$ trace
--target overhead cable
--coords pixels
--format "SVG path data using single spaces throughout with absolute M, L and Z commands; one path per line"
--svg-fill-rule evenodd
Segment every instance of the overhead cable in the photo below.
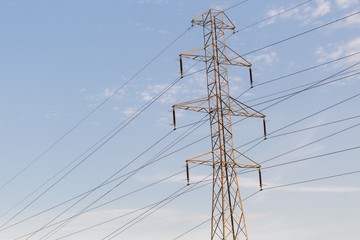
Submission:
M 309 33 L 314 31 L 328 26 L 344 20 L 355 16 L 356 15 L 360 13 L 360 11 L 353 13 L 335 20 L 322 25 L 316 27 L 306 31 L 294 35 L 278 41 L 274 43 L 266 45 L 266 46 L 259 48 L 243 54 L 240 55 L 242 56 L 246 56 L 265 49 L 293 39 L 298 37 Z
M 141 68 L 126 81 L 124 83 L 108 96 L 91 111 L 86 115 L 72 127 L 53 143 L 48 147 L 34 159 L 24 167 L 17 173 L 6 182 L 0 186 L 0 190 L 1 190 L 15 180 L 19 176 L 34 164 L 53 148 L 67 136 L 72 132 L 91 116 L 98 110 L 107 102 L 112 98 L 122 89 L 132 81 L 136 77 L 141 73 L 148 67 L 165 52 L 173 45 L 191 29 L 191 27 L 189 27 L 171 42 L 163 49 L 152 58 Z

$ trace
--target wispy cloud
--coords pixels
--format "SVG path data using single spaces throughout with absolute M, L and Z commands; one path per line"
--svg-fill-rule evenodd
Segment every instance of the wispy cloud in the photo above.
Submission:
M 337 59 L 337 58 L 355 53 L 359 51 L 360 49 L 360 37 L 359 37 L 352 39 L 347 42 L 343 43 L 332 43 L 325 47 L 320 47 L 316 49 L 316 53 L 318 60 L 318 62 L 325 62 L 331 60 Z M 357 62 L 360 61 L 360 56 L 357 55 L 346 60 L 349 63 Z
M 354 15 L 351 17 L 346 19 L 340 23 L 336 25 L 336 27 L 349 28 L 354 27 L 358 28 L 358 27 L 360 23 L 360 14 L 356 14 L 358 15 Z M 349 15 L 352 13 L 347 14 Z M 353 13 L 355 13 L 354 11 Z
M 278 60 L 277 53 L 273 51 L 272 52 L 256 55 L 250 58 L 249 60 L 253 63 L 260 63 L 271 64 Z
M 311 7 L 307 8 L 306 7 L 305 13 L 307 10 L 307 12 L 310 16 L 314 18 L 321 17 L 330 13 L 331 9 L 331 5 L 330 1 L 324 0 L 317 0 L 316 2 L 316 6 L 312 8 Z
M 247 214 L 246 217 L 248 220 L 252 220 L 261 219 L 268 218 L 274 215 L 273 214 L 272 212 L 260 212 L 254 213 L 256 212 L 251 212 Z
M 44 114 L 44 116 L 45 118 L 50 120 L 53 119 L 59 119 L 59 114 L 57 112 L 51 111 Z
M 359 2 L 358 0 L 335 0 L 335 2 L 336 6 L 340 8 L 345 9 L 352 7 L 360 3 Z
M 171 33 L 171 32 L 164 29 L 156 29 L 158 28 L 148 26 L 141 22 L 135 21 L 130 21 L 128 24 L 135 27 L 140 29 L 141 31 L 148 32 L 154 32 L 158 33 L 162 35 L 167 35 Z
M 126 107 L 128 108 L 124 108 L 126 109 L 122 111 L 123 116 L 126 118 L 131 116 L 137 113 L 138 111 L 138 109 L 130 107 Z
M 302 20 L 306 22 L 304 23 L 308 23 L 313 20 L 326 15 L 330 13 L 331 11 L 331 7 L 332 5 L 330 1 L 326 0 L 316 0 L 314 5 L 307 5 L 306 7 L 302 7 L 296 8 L 290 11 L 285 11 L 291 7 L 287 6 L 282 6 L 275 8 L 269 9 L 266 14 L 267 17 L 271 17 L 280 14 L 280 15 L 275 18 L 272 18 L 268 20 L 265 24 L 266 25 L 274 23 L 278 19 L 291 19 Z
M 156 84 L 158 85 L 154 85 L 150 86 L 145 90 L 140 93 L 140 95 L 143 101 L 149 101 L 169 87 L 169 85 L 165 84 Z M 173 86 L 165 92 L 161 97 L 159 100 L 160 103 L 164 103 L 168 104 L 170 102 L 174 102 L 176 101 L 176 97 L 178 94 L 182 94 L 184 92 L 181 86 Z
M 115 88 L 105 88 L 98 93 L 87 95 L 85 98 L 86 101 L 90 102 L 90 106 L 96 105 L 97 104 L 102 101 L 103 101 L 108 98 L 111 97 L 114 99 L 118 100 L 123 99 L 125 92 L 124 90 L 118 90 Z M 80 92 L 86 92 L 86 90 L 85 89 L 81 89 Z

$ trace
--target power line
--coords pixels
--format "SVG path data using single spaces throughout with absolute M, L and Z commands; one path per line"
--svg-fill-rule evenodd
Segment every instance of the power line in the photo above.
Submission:
M 179 190 L 174 193 L 178 193 L 175 195 L 173 194 L 162 200 L 152 204 L 146 206 L 118 216 L 114 217 L 110 219 L 88 227 L 69 234 L 56 238 L 56 240 L 67 238 L 67 237 L 75 235 L 88 230 L 95 228 L 108 223 L 119 219 L 129 215 L 132 214 L 151 208 L 153 208 L 160 205 L 160 204 L 170 200 L 172 200 L 184 194 L 198 189 L 207 185 L 208 184 L 206 184 L 193 189 L 182 192 L 179 191 L 182 189 L 183 189 L 183 187 Z
M 267 136 L 269 136 L 275 133 L 294 125 L 305 120 L 323 112 L 328 110 L 337 106 L 353 99 L 359 96 L 360 96 L 360 93 L 359 93 L 343 100 L 332 105 L 307 116 L 287 125 L 267 134 Z M 334 74 L 327 78 L 318 81 L 311 85 L 311 86 L 304 89 L 288 95 L 284 98 L 283 99 L 260 110 L 261 111 L 267 110 L 268 109 L 302 92 L 309 90 L 324 81 L 338 75 L 355 66 L 360 63 L 360 62 L 359 62 Z M 263 137 L 259 137 L 244 144 L 236 148 L 240 148 L 250 144 L 259 140 L 262 140 L 259 142 L 261 142 L 265 141 Z M 247 118 L 244 118 L 240 120 L 234 123 L 236 124 L 242 121 Z M 261 143 L 257 143 L 256 146 L 259 144 Z M 253 148 L 252 146 L 251 149 Z
M 126 81 L 118 88 L 91 111 L 66 132 L 52 144 L 48 147 L 40 154 L 33 160 L 23 168 L 11 178 L 2 185 L 0 187 L 0 191 L 12 182 L 19 176 L 34 164 L 53 148 L 67 136 L 83 123 L 86 120 L 91 116 L 98 110 L 115 95 L 141 73 L 157 59 L 167 50 L 173 45 L 191 29 L 191 27 L 187 29 L 177 37 L 169 44 L 162 50 L 151 59 L 139 70 Z
M 128 178 L 133 175 L 138 171 L 152 164 L 168 157 L 175 153 L 188 147 L 203 139 L 193 142 L 173 151 L 173 152 L 167 154 L 161 157 L 165 152 L 169 150 L 196 130 L 196 125 L 193 125 L 194 129 L 191 128 L 189 129 L 176 139 L 176 140 L 169 144 L 155 156 L 150 160 L 146 163 L 138 168 L 120 176 L 110 181 L 110 180 L 103 184 L 84 193 L 78 195 L 62 203 L 55 205 L 55 206 L 36 214 L 3 228 L 0 231 L 4 230 L 19 224 L 27 220 L 31 219 L 44 213 L 57 207 L 76 199 L 106 185 L 124 177 L 128 176 Z M 131 193 L 134 193 L 161 182 L 178 174 L 182 173 L 182 171 L 178 173 L 170 176 L 156 182 L 134 191 Z M 130 194 L 125 194 L 125 195 L 117 198 L 88 210 L 89 211 L 93 210 L 99 207 L 106 205 L 123 197 Z M 203 125 L 204 123 L 202 120 L 197 123 Z M 76 215 L 73 216 L 72 218 Z
M 360 96 L 360 93 L 359 93 L 352 96 L 341 101 L 331 105 L 327 107 L 317 111 L 300 119 L 295 121 L 269 133 L 266 135 L 269 137 L 275 133 L 276 133 L 289 127 L 299 123 L 305 120 L 324 112 L 337 106 L 344 103 L 356 98 Z M 237 147 L 235 148 L 238 149 L 244 147 L 252 143 L 259 141 L 258 143 L 248 149 L 243 153 L 245 153 L 257 146 L 264 141 L 264 138 L 263 137 L 259 137 L 255 139 L 248 142 Z
M 132 176 L 142 169 L 160 160 L 162 158 L 157 158 L 157 160 L 155 156 L 155 159 L 149 161 L 142 166 L 132 171 L 130 176 L 129 176 L 124 180 L 117 184 L 105 193 L 89 204 L 79 212 L 66 220 L 66 222 L 64 222 L 58 227 L 46 235 L 44 236 L 47 236 L 53 232 L 55 232 L 59 230 L 71 221 L 77 217 L 88 211 L 89 206 L 90 207 L 118 187 Z M 75 203 L 60 214 L 47 224 L 46 225 L 50 224 L 52 221 L 56 219 L 71 208 L 84 199 L 88 194 L 82 198 Z M 107 181 L 111 179 L 110 177 L 108 180 L 107 180 L 102 184 L 106 184 Z M 159 153 L 158 156 L 161 156 L 162 153 Z M 176 142 L 178 142 L 184 138 L 181 138 L 181 139 Z M 37 230 L 41 232 L 42 229 Z M 117 173 L 112 176 L 112 177 L 116 175 L 119 171 Z M 46 226 L 44 226 L 45 230 Z M 202 124 L 204 123 L 199 122 Z M 95 190 L 98 188 L 94 189 Z
M 321 124 L 320 124 L 313 126 L 301 129 L 292 131 L 286 133 L 275 135 L 274 135 L 267 138 L 274 138 L 283 136 L 295 133 L 302 132 L 304 131 L 313 129 L 338 123 L 350 120 L 355 119 L 360 117 L 360 115 L 356 115 L 356 116 L 345 118 L 329 122 Z
M 240 55 L 245 56 L 251 54 L 279 44 L 293 39 L 309 33 L 314 31 L 325 27 L 341 21 L 352 17 L 360 13 L 360 11 L 359 11 L 343 17 L 327 23 L 311 29 L 292 36 L 286 38 L 265 46 L 251 51 L 246 53 Z
M 338 75 L 343 73 L 357 65 L 360 64 L 360 62 L 358 62 L 336 73 L 331 75 L 331 76 L 318 81 L 312 84 L 308 87 L 293 93 L 289 94 L 285 97 L 278 101 L 260 110 L 262 112 L 266 109 L 270 108 L 298 94 L 308 90 L 312 89 L 316 87 L 321 83 Z M 245 153 L 254 148 L 262 143 L 265 139 L 261 138 L 256 139 L 258 140 L 253 140 L 252 142 L 259 140 L 257 139 L 262 139 L 261 141 L 257 143 L 246 151 L 243 153 Z M 352 99 L 360 95 L 360 94 L 357 94 L 353 96 L 349 98 Z M 296 121 L 296 123 L 305 120 L 303 119 Z M 283 128 L 287 127 L 289 126 L 286 126 Z M 279 131 L 279 130 L 280 129 L 276 130 Z M 239 122 L 242 120 L 238 121 Z
M 66 235 L 61 237 L 55 238 L 58 239 L 56 240 L 65 238 L 94 228 L 105 224 L 134 213 L 142 211 L 146 209 L 147 209 L 147 211 L 142 213 L 138 216 L 132 220 L 122 226 L 120 229 L 127 228 L 122 231 L 124 231 L 137 223 L 141 220 L 145 219 L 149 214 L 145 215 L 147 216 L 142 216 L 144 215 L 151 210 L 155 209 L 156 206 L 157 210 L 164 206 L 160 204 L 167 204 L 179 197 L 185 194 L 196 190 L 205 186 L 209 185 L 209 183 L 208 183 L 198 186 L 197 185 L 204 182 L 209 176 L 207 176 L 202 180 L 196 183 L 189 188 L 182 192 L 181 192 L 186 186 L 183 187 L 175 192 L 164 199 L 155 203 L 146 206 L 132 211 L 113 218 L 97 224 L 91 226 L 77 231 Z M 155 212 L 151 212 L 151 214 L 153 213 Z M 158 206 L 161 205 L 160 207 Z M 137 220 L 136 222 L 134 221 Z
M 252 87 L 250 87 L 239 95 L 240 96 L 236 97 L 238 99 L 252 89 L 256 87 L 262 86 L 273 82 L 287 78 L 295 75 L 309 71 L 335 62 L 349 58 L 357 55 L 360 54 L 360 52 L 355 52 L 355 53 L 340 57 L 327 62 L 326 62 L 316 65 L 311 66 L 307 68 L 303 69 L 278 77 L 272 79 L 258 84 L 255 83 Z M 264 96 L 263 97 L 259 97 L 255 99 L 259 99 L 264 98 Z M 254 99 L 253 99 L 248 101 L 246 102 L 249 102 L 256 100 Z
M 360 149 L 360 146 L 356 146 L 354 147 L 353 147 L 342 149 L 335 151 L 324 153 L 308 157 L 304 158 L 296 159 L 297 160 L 288 161 L 281 163 L 268 166 L 262 166 L 261 169 L 265 170 L 284 166 L 294 164 L 301 162 L 307 161 L 315 159 L 329 156 L 342 153 L 356 150 Z M 243 171 L 237 174 L 240 175 L 255 172 L 258 170 L 246 170 L 248 171 Z
M 292 73 L 275 78 L 258 84 L 254 84 L 253 88 L 254 87 L 261 86 L 267 84 L 280 80 L 285 78 L 299 74 L 304 72 L 318 68 L 329 64 L 334 63 L 338 61 L 346 59 L 357 55 L 360 54 L 360 52 L 356 52 L 351 54 L 337 58 L 333 60 L 329 61 L 319 64 L 303 69 Z
M 163 89 L 160 93 L 155 96 L 141 107 L 137 112 L 135 112 L 115 128 L 109 133 L 105 136 L 108 137 L 101 143 L 96 147 L 88 154 L 78 163 L 67 172 L 54 183 L 23 208 L 17 213 L 2 225 L 0 226 L 0 230 L 1 229 L 13 219 L 21 213 L 41 197 L 67 176 L 84 162 L 89 158 L 102 147 L 113 138 L 122 130 L 133 121 L 143 112 L 148 108 L 164 94 L 182 78 L 180 77 L 179 77 L 167 87 Z M 198 72 L 194 72 L 194 73 L 187 74 L 187 76 L 197 73 Z M 76 160 L 80 158 L 80 157 L 84 155 L 84 153 L 78 158 L 74 160 Z M 104 138 L 100 139 L 103 140 Z
M 293 10 L 297 8 L 307 4 L 313 0 L 309 0 L 301 3 L 292 7 L 286 9 L 268 17 L 254 23 L 246 26 L 234 32 L 233 34 L 235 34 L 246 29 L 250 28 L 259 24 L 267 21 L 271 19 L 279 16 L 283 14 Z
M 92 115 L 108 101 L 123 88 L 150 65 L 169 48 L 184 35 L 187 31 L 191 29 L 191 27 L 185 31 L 181 34 L 161 51 L 156 55 L 130 78 L 118 88 L 102 102 L 83 118 L 71 128 L 62 136 L 46 149 L 37 157 L 27 165 L 14 176 L 4 184 L 0 188 L 0 190 L 8 185 L 26 170 L 53 148 L 68 135 L 86 120 Z M 310 1 L 308 1 L 303 3 L 272 16 L 269 18 L 272 18 L 279 15 L 291 10 Z M 249 0 L 245 0 L 226 9 L 223 11 L 227 11 L 231 9 L 248 1 Z M 245 28 L 251 27 L 250 25 Z M 251 26 L 258 24 L 256 23 Z M 0 216 L 1 218 L 4 214 Z
M 360 64 L 360 62 L 358 62 L 346 68 L 335 73 L 330 76 L 316 82 L 310 85 L 310 86 L 298 91 L 293 93 L 286 97 L 276 102 L 275 103 L 268 106 L 264 109 L 260 110 L 262 111 L 271 107 L 278 104 L 279 103 L 297 95 L 298 94 L 314 88 L 318 85 L 325 81 L 330 79 L 338 75 L 343 73 L 352 68 Z
M 123 177 L 130 174 L 132 175 L 143 168 L 151 164 L 164 158 L 165 157 L 171 155 L 169 154 L 163 157 L 159 158 L 161 155 L 161 154 L 165 153 L 166 149 L 169 149 L 180 141 L 185 137 L 188 135 L 193 132 L 193 130 L 189 132 L 191 133 L 187 133 L 186 132 L 175 142 L 170 144 L 160 153 L 158 155 L 157 160 L 156 158 L 147 162 L 147 163 L 137 169 L 134 170 L 129 173 L 122 176 Z M 88 207 L 92 205 L 104 196 L 107 194 L 105 194 L 99 198 L 91 204 L 89 205 L 88 206 Z M 77 214 L 70 218 L 68 218 L 68 220 L 78 216 L 83 213 L 81 212 Z M 97 187 L 85 193 L 89 194 L 88 193 L 93 191 L 100 187 L 100 186 Z M 111 189 L 112 190 L 119 186 L 119 184 L 116 185 L 116 186 Z M 107 203 L 107 204 L 113 201 L 115 200 L 113 200 Z M 14 224 L 10 225 L 12 226 L 16 225 Z M 3 230 L 7 228 L 5 228 L 0 229 Z M 178 150 L 175 151 L 179 151 L 179 148 Z M 128 176 L 127 180 L 129 178 Z M 42 214 L 44 212 L 43 210 Z M 80 194 L 83 195 L 85 194 Z M 202 122 L 201 124 L 203 124 Z M 161 182 L 160 180 L 159 182 Z M 153 185 L 152 183 L 151 185 Z M 136 192 L 135 190 L 134 192 Z M 117 199 L 119 199 L 118 197 Z M 104 205 L 103 203 L 102 205 Z M 22 220 L 21 222 L 23 222 Z
M 103 186 L 115 176 L 120 172 L 123 170 L 138 159 L 148 151 L 158 144 L 160 142 L 170 135 L 173 131 L 171 131 L 163 136 L 163 137 L 148 148 L 134 159 L 128 163 L 109 177 L 99 185 L 95 188 L 94 188 L 66 209 L 38 230 L 39 231 L 43 230 L 43 229 L 49 225 L 54 221 L 61 216 L 66 212 L 83 200 L 91 194 L 96 190 Z M 125 180 L 120 183 L 119 183 L 114 187 L 110 190 L 100 197 L 101 198 L 107 194 L 109 193 L 118 186 L 125 181 Z M 66 224 L 71 220 L 75 218 L 76 217 L 73 217 L 64 222 L 59 228 L 63 227 Z M 88 207 L 87 207 L 80 211 L 80 212 L 77 216 L 81 214 L 82 212 L 86 211 Z M 42 239 L 50 234 L 51 232 L 49 233 L 40 239 Z M 30 237 L 34 235 L 30 235 L 27 239 Z M 95 202 L 97 201 L 96 199 Z M 92 205 L 87 205 L 90 206 Z M 36 233 L 35 231 L 34 234 Z
M 325 79 L 324 83 L 318 84 L 318 81 L 315 81 L 301 85 L 283 90 L 273 93 L 260 97 L 249 100 L 244 103 L 247 103 L 277 95 L 294 90 L 308 86 L 311 86 L 311 88 L 305 90 L 312 90 L 319 87 L 326 85 L 343 80 L 349 78 L 356 76 L 360 74 L 360 71 L 349 75 L 338 78 L 330 81 L 325 81 L 330 79 Z M 287 94 L 268 100 L 252 105 L 252 107 L 254 107 L 260 105 L 290 96 L 293 94 L 298 92 L 299 91 L 295 91 L 295 92 Z M 315 84 L 317 85 L 312 86 L 310 85 Z
M 103 142 L 92 151 L 84 158 L 59 179 L 49 187 L 36 198 L 29 204 L 24 207 L 21 211 L 16 214 L 9 220 L 7 222 L 0 226 L 0 228 L 4 227 L 7 223 L 17 216 L 37 200 L 46 193 L 58 183 L 67 176 L 79 166 L 96 152 L 108 142 L 113 138 L 123 129 L 149 107 L 177 82 L 182 78 L 178 78 L 170 85 L 166 88 L 159 94 L 151 99 L 151 100 L 141 107 L 139 111 L 138 112 L 134 112 L 127 120 L 128 120 L 121 128 L 117 130 L 112 134 Z
M 234 8 L 245 3 L 249 1 L 250 0 L 244 0 L 240 2 L 227 8 L 224 10 L 223 9 L 224 12 Z
M 102 240 L 109 239 L 109 240 L 119 235 L 125 231 L 129 228 L 133 226 L 140 221 L 144 219 L 158 210 L 169 203 L 175 199 L 170 199 L 172 200 L 165 203 L 158 207 L 148 214 L 144 215 L 145 214 L 141 214 L 145 216 L 143 216 L 138 220 L 136 218 L 124 225 L 114 231 L 103 238 L 102 239 Z M 200 183 L 201 183 L 205 180 L 211 176 L 212 175 L 209 175 L 205 177 L 200 181 L 190 186 L 189 189 L 182 194 L 180 195 L 182 195 L 195 187 Z M 138 221 L 134 221 L 135 220 L 136 220 Z M 206 185 L 208 185 L 207 183 Z
M 354 148 L 350 148 L 352 149 L 348 149 L 337 151 L 336 153 L 345 151 L 350 150 L 356 149 Z M 328 155 L 332 153 L 327 153 L 329 154 L 325 154 Z M 339 176 L 341 175 L 337 175 L 335 176 Z M 324 179 L 326 178 L 322 178 L 320 179 Z M 358 148 L 360 147 L 355 147 Z M 330 177 L 325 177 L 328 178 Z
M 323 157 L 332 155 L 346 152 L 355 150 L 360 149 L 360 146 L 356 146 L 354 147 L 348 148 L 335 151 L 330 152 L 317 155 L 305 158 L 295 160 L 282 163 L 274 165 L 262 167 L 262 169 L 269 169 L 274 168 L 291 164 L 297 163 L 314 159 Z
M 307 183 L 324 180 L 333 178 L 342 177 L 355 174 L 359 174 L 360 172 L 360 170 L 356 170 L 358 171 L 354 171 L 342 173 L 334 175 L 327 176 L 323 177 L 306 180 L 290 183 L 276 186 L 264 188 L 263 190 L 271 190 L 285 187 L 302 184 Z
M 291 150 L 285 152 L 281 154 L 275 156 L 266 160 L 261 162 L 261 164 L 269 162 L 274 160 L 278 158 L 294 152 L 298 150 L 311 145 L 315 143 L 317 143 L 324 140 L 349 130 L 359 126 L 360 124 L 360 123 L 356 123 L 358 124 L 355 124 L 340 130 L 333 133 L 320 138 L 303 145 L 302 145 Z
M 101 204 L 93 207 L 83 212 L 82 214 L 92 211 L 101 207 L 105 206 L 118 200 L 126 197 L 146 189 L 153 186 L 157 184 L 165 181 L 169 179 L 178 175 L 183 174 L 183 170 L 182 170 L 164 178 L 157 181 L 144 186 L 127 193 L 124 194 L 111 200 Z M 45 229 L 61 224 L 78 216 L 78 214 L 74 215 L 59 221 L 52 223 L 45 227 L 43 228 Z M 35 215 L 33 215 L 24 220 L 21 221 L 13 224 L 2 229 L 3 230 L 4 230 L 19 224 L 27 220 L 38 216 L 43 213 L 53 209 L 54 208 L 52 208 Z M 28 236 L 36 232 L 37 231 L 33 231 L 33 232 L 27 234 L 20 237 L 19 238 L 27 237 Z M 80 196 L 75 197 L 76 198 Z M 71 199 L 72 200 L 75 198 Z
M 334 175 L 331 175 L 323 177 L 306 180 L 290 183 L 272 187 L 263 188 L 262 192 L 263 191 L 267 191 L 290 186 L 297 185 L 314 182 L 319 181 L 327 180 L 328 179 L 342 177 L 360 173 L 360 170 L 356 170 L 358 171 L 354 171 L 342 173 Z M 212 219 L 208 219 L 204 221 L 188 230 L 180 235 L 176 237 L 171 239 L 171 240 L 175 240 L 179 239 L 189 233 L 193 231 L 210 221 Z M 262 191 L 258 191 L 245 198 L 244 201 L 247 199 L 248 199 L 256 195 Z

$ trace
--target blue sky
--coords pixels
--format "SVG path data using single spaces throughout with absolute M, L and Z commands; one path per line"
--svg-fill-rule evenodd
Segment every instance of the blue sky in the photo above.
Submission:
M 271 1 L 265 0 L 232 1 L 108 0 L 40 1 L 3 0 L 0 4 L 0 197 L 0 239 L 7 239 L 175 239 L 209 239 L 211 210 L 210 168 L 203 166 L 190 169 L 191 186 L 186 186 L 185 160 L 211 150 L 208 122 L 198 127 L 194 124 L 205 117 L 198 113 L 179 111 L 177 115 L 178 130 L 173 131 L 171 105 L 206 96 L 206 80 L 202 65 L 187 61 L 183 65 L 189 75 L 179 81 L 179 54 L 203 45 L 202 30 L 198 25 L 191 28 L 191 20 L 211 8 L 225 10 L 239 32 L 229 34 L 228 45 L 253 64 L 254 88 L 250 89 L 246 68 L 229 68 L 231 94 L 242 102 L 266 114 L 268 139 L 262 142 L 262 122 L 258 119 L 234 119 L 234 141 L 239 150 L 258 163 L 262 163 L 264 191 L 259 192 L 257 174 L 239 171 L 239 181 L 243 198 L 253 195 L 244 202 L 250 240 L 300 239 L 357 240 L 360 233 L 359 206 L 360 192 L 359 173 L 349 173 L 360 170 L 359 158 L 359 121 L 360 17 L 358 0 Z M 139 222 L 137 215 L 151 213 L 151 206 L 183 191 L 187 191 Z M 99 186 L 116 172 L 113 181 L 93 191 L 84 198 L 75 197 Z M 87 210 L 53 233 L 60 221 L 75 215 Z M 283 95 L 294 93 L 317 83 L 321 85 L 287 98 Z M 153 102 L 158 95 L 176 81 L 174 85 Z M 305 159 L 299 162 L 273 167 L 278 164 Z M 35 235 L 26 235 L 43 228 Z M 283 186 L 310 180 L 306 183 Z

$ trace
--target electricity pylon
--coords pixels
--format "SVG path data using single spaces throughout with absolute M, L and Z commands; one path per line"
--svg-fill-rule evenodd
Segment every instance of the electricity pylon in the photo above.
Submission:
M 265 119 L 265 115 L 240 102 L 236 99 L 230 96 L 228 76 L 228 66 L 239 66 L 249 68 L 251 85 L 252 83 L 251 64 L 225 44 L 226 37 L 225 33 L 228 29 L 234 31 L 235 26 L 223 11 L 215 10 L 211 9 L 192 21 L 193 25 L 199 25 L 203 27 L 204 39 L 204 46 L 200 48 L 180 54 L 180 66 L 181 76 L 183 76 L 183 58 L 187 58 L 198 61 L 205 62 L 206 67 L 207 89 L 208 97 L 173 105 L 174 127 L 176 129 L 175 113 L 175 109 L 182 109 L 205 113 L 209 115 L 211 136 L 212 150 L 208 152 L 187 160 L 187 178 L 189 183 L 189 171 L 188 164 L 192 163 L 213 166 L 213 177 L 211 239 L 216 240 L 220 239 L 225 240 L 229 239 L 236 240 L 248 240 L 248 236 L 239 185 L 237 175 L 237 168 L 255 168 L 259 169 L 260 190 L 262 188 L 260 168 L 260 165 L 251 160 L 234 148 L 232 126 L 232 116 L 255 117 L 263 119 L 265 138 L 266 136 Z

